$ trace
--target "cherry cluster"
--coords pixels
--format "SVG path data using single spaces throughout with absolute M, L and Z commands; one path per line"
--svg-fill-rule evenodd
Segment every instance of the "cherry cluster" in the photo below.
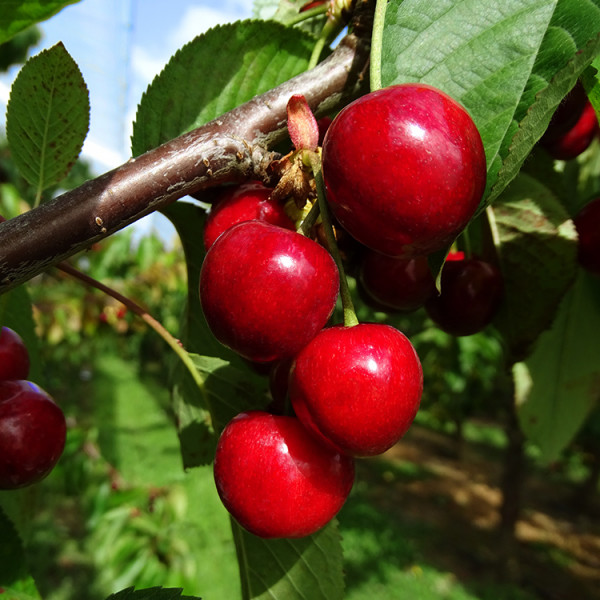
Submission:
M 29 353 L 21 337 L 9 327 L 2 327 L 0 333 L 0 489 L 9 490 L 28 486 L 41 480 L 51 472 L 62 454 L 66 438 L 66 422 L 62 410 L 47 393 L 38 386 L 27 379 L 30 367 Z
M 338 513 L 353 486 L 355 458 L 375 456 L 388 450 L 405 434 L 415 418 L 424 388 L 420 359 L 406 335 L 384 323 L 358 323 L 354 314 L 347 315 L 342 261 L 330 244 L 321 243 L 319 235 L 306 235 L 277 193 L 256 181 L 225 189 L 208 214 L 203 238 L 207 251 L 200 275 L 200 298 L 206 322 L 217 340 L 251 362 L 270 366 L 273 407 L 282 407 L 284 397 L 292 405 L 288 412 L 255 410 L 239 414 L 224 428 L 217 445 L 214 467 L 216 487 L 225 507 L 245 529 L 261 537 L 301 537 L 319 530 Z M 437 295 L 426 257 L 451 245 L 473 217 L 485 189 L 486 161 L 480 134 L 466 110 L 449 96 L 429 85 L 401 84 L 370 93 L 349 104 L 328 125 L 323 139 L 314 122 L 315 140 L 319 138 L 323 184 L 340 245 L 349 238 L 363 257 L 359 280 L 370 295 L 389 309 L 413 310 L 431 301 L 431 314 L 444 315 L 444 302 L 463 302 Z M 489 292 L 487 263 L 479 275 L 480 262 L 463 256 L 461 262 L 481 279 L 481 288 Z M 341 288 L 345 324 L 330 322 Z M 454 326 L 457 336 L 470 334 L 473 324 Z M 477 328 L 488 324 L 488 311 L 482 311 Z M 311 130 L 310 122 L 299 129 Z

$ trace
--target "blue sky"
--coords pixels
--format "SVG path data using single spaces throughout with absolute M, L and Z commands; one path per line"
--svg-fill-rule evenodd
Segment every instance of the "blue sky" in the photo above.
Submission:
M 61 41 L 80 67 L 90 93 L 90 129 L 81 155 L 89 160 L 98 175 L 125 162 L 130 154 L 129 139 L 137 105 L 146 87 L 160 71 L 174 52 L 197 35 L 218 24 L 250 17 L 254 0 L 82 0 L 76 4 L 68 6 L 55 16 L 41 24 L 42 39 L 38 47 L 31 50 L 34 54 Z M 11 84 L 18 72 L 16 68 L 0 78 L 0 111 L 4 116 Z M 141 230 L 158 225 L 162 231 L 160 216 L 151 216 L 139 224 Z

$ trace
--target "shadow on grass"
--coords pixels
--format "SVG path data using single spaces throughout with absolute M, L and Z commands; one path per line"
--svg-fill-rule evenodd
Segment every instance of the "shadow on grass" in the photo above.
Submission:
M 499 570 L 497 523 L 498 495 L 480 479 L 471 485 L 460 480 L 454 481 L 431 469 L 427 464 L 384 459 L 358 461 L 356 486 L 339 515 L 345 556 L 347 600 L 361 600 L 376 597 L 380 600 L 403 600 L 407 598 L 423 600 L 562 600 L 573 598 L 580 600 L 597 600 L 600 596 L 597 585 L 600 569 L 582 570 L 574 555 L 559 550 L 554 546 L 521 540 L 514 559 L 518 566 L 512 580 Z

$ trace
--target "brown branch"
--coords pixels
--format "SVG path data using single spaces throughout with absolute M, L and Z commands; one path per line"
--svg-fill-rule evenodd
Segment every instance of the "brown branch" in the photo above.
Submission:
M 368 60 L 368 44 L 352 33 L 342 40 L 331 56 L 316 67 L 257 97 L 204 126 L 174 139 L 24 214 L 0 224 L 0 293 L 10 289 L 152 212 L 165 207 L 185 195 L 197 193 L 223 183 L 239 181 L 252 177 L 268 179 L 267 167 L 274 156 L 268 149 L 286 138 L 286 107 L 289 97 L 294 94 L 304 95 L 315 114 L 320 116 L 341 106 L 364 89 L 364 76 Z

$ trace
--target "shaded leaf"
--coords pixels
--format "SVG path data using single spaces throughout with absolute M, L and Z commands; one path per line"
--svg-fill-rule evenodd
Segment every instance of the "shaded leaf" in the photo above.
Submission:
M 580 269 L 577 280 L 564 299 L 552 328 L 541 335 L 532 354 L 524 361 L 515 365 L 514 372 L 518 415 L 522 431 L 541 449 L 543 461 L 555 460 L 573 438 L 600 397 L 600 301 L 600 282 Z
M 516 175 L 533 147 L 545 130 L 556 107 L 600 50 L 600 5 L 598 1 L 558 0 L 510 0 L 500 3 L 482 3 L 477 0 L 448 0 L 426 3 L 416 0 L 391 0 L 386 13 L 382 53 L 382 84 L 388 85 L 410 81 L 421 81 L 440 88 L 462 103 L 471 114 L 482 135 L 488 163 L 488 184 L 485 202 L 495 199 Z
M 56 14 L 66 6 L 77 3 L 80 0 L 3 0 L 0 4 L 0 43 L 5 42 L 19 32 L 34 24 L 45 20 Z
M 25 179 L 36 188 L 38 193 L 59 182 L 66 176 L 78 157 L 89 128 L 89 101 L 87 88 L 77 65 L 62 44 L 58 43 L 49 50 L 45 50 L 29 60 L 21 70 L 13 84 L 7 109 L 6 132 L 14 161 Z
M 289 598 L 296 600 L 342 600 L 344 592 L 343 559 L 341 541 L 336 519 L 312 536 L 296 539 L 283 539 L 265 540 L 248 533 L 232 519 L 232 524 L 240 568 L 242 583 L 242 595 L 244 600 L 285 600 Z
M 313 41 L 311 37 L 295 28 L 287 28 L 275 21 L 243 21 L 216 27 L 199 36 L 181 48 L 147 89 L 138 107 L 132 135 L 132 154 L 136 156 L 181 134 L 200 126 L 243 103 L 304 71 L 307 67 Z M 218 55 L 218 68 L 211 68 Z
M 493 234 L 499 264 L 504 280 L 504 301 L 493 323 L 501 334 L 508 349 L 510 363 L 524 358 L 541 332 L 550 326 L 563 296 L 573 282 L 576 274 L 576 233 L 572 221 L 553 190 L 526 173 L 521 173 L 498 200 L 487 210 Z
M 7 598 L 14 600 L 40 600 L 40 596 L 33 580 L 29 573 L 21 540 L 13 524 L 0 506 L 0 542 L 0 588 Z

